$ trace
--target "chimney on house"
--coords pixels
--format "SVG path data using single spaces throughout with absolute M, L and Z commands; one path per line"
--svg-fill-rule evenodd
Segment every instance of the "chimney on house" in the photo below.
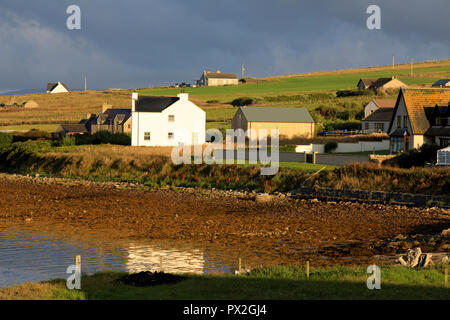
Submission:
M 188 95 L 189 97 L 188 93 L 180 93 L 176 96 L 181 100 L 183 101 L 187 101 L 188 99 Z
M 139 93 L 136 92 L 132 93 L 132 112 L 135 112 L 136 101 L 138 100 L 138 94 Z
M 111 109 L 112 105 L 109 105 L 106 101 L 102 106 L 102 112 L 103 114 L 106 110 Z

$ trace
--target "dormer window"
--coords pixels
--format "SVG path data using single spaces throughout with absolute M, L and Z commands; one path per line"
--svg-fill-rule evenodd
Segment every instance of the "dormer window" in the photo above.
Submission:
M 175 115 L 168 115 L 168 122 L 174 122 L 175 120 Z

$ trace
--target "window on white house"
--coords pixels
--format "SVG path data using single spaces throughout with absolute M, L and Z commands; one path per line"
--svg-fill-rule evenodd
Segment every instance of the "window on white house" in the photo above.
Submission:
M 168 118 L 169 123 L 170 122 L 174 122 L 175 120 L 175 116 L 173 115 L 169 115 Z
M 378 131 L 384 131 L 384 123 L 375 123 L 375 130 Z
M 397 128 L 401 128 L 401 116 L 397 116 Z
M 174 133 L 173 132 L 169 132 L 168 135 L 168 139 L 170 140 L 174 139 Z
M 403 128 L 407 128 L 407 121 L 408 117 L 407 116 L 403 116 Z
M 146 141 L 150 141 L 151 136 L 150 133 L 151 132 L 144 132 L 144 140 Z

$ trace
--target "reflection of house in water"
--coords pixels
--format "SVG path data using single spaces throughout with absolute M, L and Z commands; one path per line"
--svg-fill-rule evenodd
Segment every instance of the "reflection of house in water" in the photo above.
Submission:
M 128 248 L 128 257 L 126 263 L 127 270 L 132 273 L 143 271 L 163 271 L 167 273 L 184 273 L 205 274 L 205 258 L 203 250 L 186 246 L 180 247 L 163 248 L 156 245 L 137 245 L 131 244 Z

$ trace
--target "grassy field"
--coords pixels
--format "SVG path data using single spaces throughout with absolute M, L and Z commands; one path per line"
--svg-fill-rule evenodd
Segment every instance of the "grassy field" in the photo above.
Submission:
M 369 290 L 366 285 L 367 278 L 366 267 L 343 267 L 337 266 L 324 269 L 311 269 L 310 280 L 306 279 L 304 267 L 276 267 L 252 271 L 249 275 L 236 276 L 232 275 L 188 276 L 187 279 L 176 284 L 147 287 L 137 287 L 120 284 L 115 281 L 126 274 L 118 272 L 105 272 L 83 277 L 81 281 L 81 290 L 67 290 L 65 280 L 57 280 L 41 283 L 28 283 L 0 290 L 0 299 L 59 299 L 70 300 L 123 299 L 182 300 L 187 299 L 191 300 L 274 299 L 299 300 L 306 299 L 339 299 L 343 300 L 364 299 L 372 300 L 393 299 L 397 300 L 408 299 L 433 299 L 446 300 L 450 299 L 450 288 L 444 288 L 444 264 L 421 270 L 392 266 L 381 266 L 381 290 Z
M 185 88 L 185 92 L 198 99 L 205 100 L 217 100 L 223 102 L 227 102 L 232 98 L 237 96 L 270 95 L 278 95 L 286 93 L 300 93 L 316 91 L 332 91 L 355 88 L 360 78 L 374 78 L 395 76 L 408 85 L 421 85 L 428 86 L 440 78 L 446 78 L 450 73 L 450 59 L 436 63 L 419 63 L 414 65 L 414 75 L 410 76 L 410 65 L 405 65 L 397 66 L 394 70 L 390 67 L 384 67 L 324 72 L 267 78 L 255 83 L 245 84 L 236 86 L 210 87 Z M 180 88 L 164 88 L 160 89 L 146 89 L 140 90 L 140 93 L 154 95 L 173 95 L 179 92 Z
M 368 77 L 372 78 L 397 76 L 408 85 L 426 87 L 438 79 L 450 77 L 450 60 L 443 61 L 414 64 L 414 75 L 410 76 L 410 65 L 397 65 L 393 71 L 391 66 L 331 71 L 303 74 L 288 75 L 254 80 L 249 83 L 235 86 L 184 88 L 185 92 L 189 93 L 193 101 L 206 111 L 207 119 L 219 121 L 220 128 L 229 128 L 231 119 L 236 111 L 229 103 L 236 98 L 246 96 L 258 99 L 258 106 L 304 107 L 313 112 L 313 116 L 319 126 L 334 121 L 333 118 L 317 116 L 314 110 L 320 106 L 333 107 L 343 111 L 348 110 L 352 111 L 359 110 L 373 98 L 361 97 L 339 98 L 334 97 L 335 91 L 345 89 L 355 89 L 359 78 Z M 77 123 L 89 113 L 100 113 L 102 103 L 107 102 L 115 107 L 130 107 L 130 90 L 73 92 L 66 94 L 37 94 L 14 96 L 0 96 L 0 104 L 22 103 L 26 101 L 32 100 L 38 103 L 40 107 L 33 109 L 0 109 L 0 129 L 19 130 L 27 130 L 31 128 L 35 128 L 52 131 L 60 123 Z M 138 89 L 139 94 L 174 96 L 180 92 L 181 88 L 156 88 L 146 89 Z M 309 99 L 307 94 L 328 93 L 328 97 Z M 395 98 L 395 94 L 378 98 Z M 354 120 L 352 114 L 349 120 Z M 207 124 L 210 128 L 213 123 Z

